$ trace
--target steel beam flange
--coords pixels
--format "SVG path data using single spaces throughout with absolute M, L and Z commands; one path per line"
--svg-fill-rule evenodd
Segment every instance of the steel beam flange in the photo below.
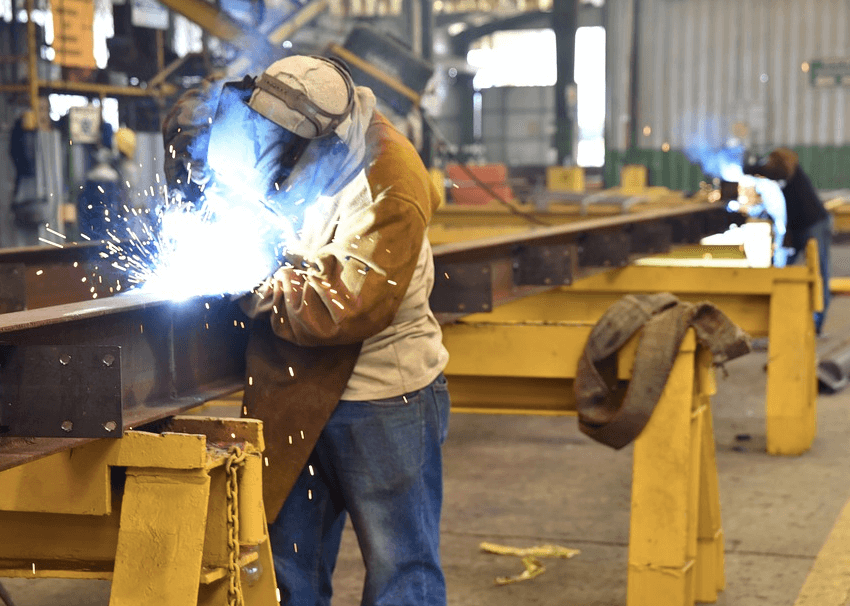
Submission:
M 472 313 L 492 311 L 493 305 L 492 270 L 489 260 L 481 262 L 444 262 L 435 264 L 435 280 L 430 299 L 431 308 L 436 313 Z
M 519 286 L 533 285 L 538 286 L 547 286 L 570 285 L 573 280 L 573 245 L 532 245 L 530 246 L 520 246 L 515 249 L 513 255 L 513 279 L 515 284 Z
M 123 428 L 120 347 L 112 346 L 80 345 L 47 346 L 0 344 L 0 434 L 21 437 L 57 437 L 90 438 L 121 437 Z

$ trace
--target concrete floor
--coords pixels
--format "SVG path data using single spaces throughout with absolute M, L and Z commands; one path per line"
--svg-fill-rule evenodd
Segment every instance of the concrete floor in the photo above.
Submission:
M 445 501 L 442 531 L 442 550 L 451 606 L 509 606 L 522 605 L 625 606 L 631 474 L 631 447 L 616 452 L 592 441 L 578 431 L 576 419 L 454 414 L 445 451 Z M 819 397 L 818 434 L 811 451 L 800 457 L 773 457 L 765 454 L 764 407 L 766 351 L 760 350 L 727 365 L 728 377 L 718 376 L 718 392 L 713 401 L 723 524 L 726 540 L 726 589 L 716 602 L 722 606 L 792 606 L 817 553 L 850 494 L 850 448 L 846 442 L 850 420 L 850 390 Z M 18 606 L 94 606 L 108 603 L 108 582 L 53 580 L 2 580 Z M 547 572 L 530 581 L 503 587 L 495 586 L 494 577 L 518 574 L 522 567 L 516 558 L 486 554 L 478 548 L 482 541 L 525 547 L 550 542 L 582 550 L 571 560 L 546 560 Z M 359 605 L 363 570 L 353 532 L 346 529 L 335 579 L 335 606 Z M 819 347 L 824 352 L 850 330 L 850 297 L 835 297 Z M 835 276 L 850 276 L 850 245 L 835 246 L 833 263 Z

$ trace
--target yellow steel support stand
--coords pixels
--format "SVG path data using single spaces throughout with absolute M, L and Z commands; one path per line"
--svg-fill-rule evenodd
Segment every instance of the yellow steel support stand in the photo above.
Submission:
M 666 266 L 662 265 L 630 266 L 584 279 L 563 290 L 559 305 L 566 309 L 592 302 L 600 316 L 602 307 L 629 293 L 671 292 L 688 301 L 708 300 L 715 304 L 753 337 L 768 337 L 768 369 L 766 396 L 766 432 L 768 453 L 778 455 L 800 455 L 810 448 L 816 433 L 817 378 L 816 373 L 816 344 L 813 313 L 823 309 L 822 287 L 816 241 L 808 242 L 805 266 L 752 268 Z
M 277 606 L 276 586 L 261 494 L 263 439 L 259 420 L 174 417 L 165 433 L 128 432 L 119 440 L 98 440 L 0 473 L 0 576 L 31 578 L 54 577 L 112 580 L 110 602 L 111 606 L 230 605 L 228 590 L 238 577 L 246 604 Z M 227 464 L 238 464 L 235 483 L 228 484 Z M 235 531 L 239 539 L 230 542 L 227 536 Z M 234 496 L 239 507 L 233 517 Z
M 627 593 L 629 606 L 691 606 L 695 600 L 711 603 L 725 586 L 722 529 L 709 397 L 714 393 L 714 371 L 710 352 L 698 346 L 693 331 L 687 332 L 670 376 L 650 421 L 634 445 L 633 474 Z M 574 414 L 573 384 L 577 363 L 594 323 L 545 320 L 541 322 L 509 321 L 499 307 L 494 314 L 475 314 L 463 322 L 444 326 L 444 342 L 452 355 L 446 371 L 451 387 L 454 412 L 516 413 L 561 415 Z M 618 354 L 618 378 L 629 379 L 638 338 L 633 338 Z M 552 309 L 545 297 L 530 297 L 539 309 Z
M 468 345 L 490 352 L 506 347 L 499 324 L 509 323 L 517 326 L 511 336 L 513 346 L 520 347 L 525 354 L 523 360 L 469 359 L 454 351 L 450 341 L 446 341 L 452 356 L 449 369 L 468 364 L 479 369 L 486 363 L 494 366 L 488 381 L 482 385 L 468 377 L 477 373 L 464 368 L 453 384 L 453 401 L 462 406 L 479 407 L 478 399 L 487 401 L 490 409 L 510 408 L 512 402 L 557 414 L 570 409 L 557 368 L 574 360 L 562 360 L 563 352 L 555 354 L 552 334 L 558 334 L 557 326 L 566 323 L 595 323 L 608 307 L 624 295 L 634 293 L 672 292 L 685 302 L 711 301 L 753 337 L 769 337 L 766 397 L 766 426 L 767 452 L 776 455 L 800 455 L 810 448 L 816 433 L 817 380 L 816 373 L 816 348 L 813 312 L 823 308 L 816 244 L 809 242 L 807 265 L 778 268 L 705 267 L 636 265 L 606 272 L 577 282 L 572 287 L 562 287 L 495 308 L 492 313 L 468 315 L 463 319 L 467 327 L 449 327 L 450 336 L 473 329 L 476 339 Z M 467 326 L 477 323 L 484 323 L 476 329 Z M 472 380 L 474 388 L 464 388 Z
M 723 544 L 714 444 L 710 408 L 710 395 L 714 393 L 710 353 L 700 349 L 697 355 L 701 362 L 693 365 L 694 345 L 692 340 L 683 346 L 661 398 L 648 424 L 635 443 L 634 451 L 627 596 L 627 606 L 648 606 L 652 605 L 689 606 L 696 602 L 715 602 L 719 591 L 725 587 Z

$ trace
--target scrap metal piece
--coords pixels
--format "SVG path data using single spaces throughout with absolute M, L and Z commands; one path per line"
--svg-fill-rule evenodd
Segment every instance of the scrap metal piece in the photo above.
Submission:
M 568 559 L 580 554 L 580 550 L 563 547 L 558 545 L 548 544 L 526 548 L 518 548 L 486 542 L 482 542 L 479 546 L 482 551 L 499 555 L 508 555 L 520 557 L 525 569 L 522 573 L 509 577 L 496 577 L 495 584 L 500 586 L 533 579 L 547 570 L 539 558 L 552 557 Z
M 121 390 L 120 348 L 112 346 L 20 346 L 0 344 L 0 433 L 23 436 L 98 438 L 105 437 L 120 437 L 123 428 Z

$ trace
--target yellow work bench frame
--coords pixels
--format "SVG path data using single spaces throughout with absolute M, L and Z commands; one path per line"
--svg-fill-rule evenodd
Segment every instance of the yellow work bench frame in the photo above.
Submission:
M 278 606 L 277 591 L 262 499 L 262 424 L 257 420 L 174 417 L 162 433 L 128 431 L 121 439 L 101 439 L 0 472 L 0 577 L 102 579 L 111 580 L 111 606 L 156 606 L 229 605 L 228 595 L 231 585 L 246 567 L 259 567 L 260 574 L 240 582 L 245 603 L 255 606 Z M 237 541 L 241 550 L 231 549 Z
M 813 313 L 823 309 L 822 279 L 820 274 L 817 244 L 813 239 L 807 244 L 806 265 L 776 268 L 687 266 L 697 260 L 685 261 L 680 266 L 664 265 L 668 260 L 660 259 L 658 265 L 634 265 L 592 276 L 551 294 L 545 305 L 558 307 L 558 317 L 599 317 L 609 305 L 625 294 L 671 292 L 684 301 L 708 300 L 717 306 L 733 321 L 753 337 L 768 337 L 768 351 L 766 397 L 766 431 L 767 453 L 775 455 L 799 455 L 809 450 L 816 435 L 817 419 L 817 354 Z M 538 317 L 541 310 L 534 310 L 532 317 Z
M 664 390 L 647 426 L 634 443 L 627 592 L 627 606 L 691 606 L 696 602 L 714 602 L 725 585 L 723 540 L 710 397 L 715 391 L 714 372 L 711 353 L 697 344 L 693 330 L 687 332 Z M 573 382 L 577 363 L 593 325 L 587 322 L 514 322 L 488 319 L 489 314 L 480 314 L 443 327 L 444 342 L 452 355 L 447 370 L 454 412 L 542 414 L 557 415 L 574 414 Z M 637 336 L 618 353 L 618 378 L 628 379 L 634 362 Z
M 775 455 L 800 455 L 810 448 L 815 437 L 817 404 L 816 345 L 813 312 L 824 308 L 816 242 L 810 241 L 807 248 L 807 265 L 775 268 L 650 265 L 632 265 L 598 274 L 581 280 L 568 287 L 561 287 L 497 307 L 492 312 L 465 316 L 464 322 L 509 323 L 543 323 L 596 322 L 610 305 L 626 294 L 670 292 L 687 302 L 711 301 L 752 337 L 768 337 L 768 352 L 766 398 L 766 437 L 768 453 Z M 558 409 L 562 407 L 563 386 L 549 379 L 562 372 L 549 366 L 553 359 L 544 352 L 547 344 L 532 340 L 521 344 L 523 358 L 503 365 L 504 374 L 495 373 L 494 379 L 479 387 L 491 402 L 522 402 L 523 408 Z M 482 347 L 481 351 L 493 352 L 491 348 Z M 682 258 L 681 263 L 697 263 Z M 659 263 L 673 263 L 663 258 Z

